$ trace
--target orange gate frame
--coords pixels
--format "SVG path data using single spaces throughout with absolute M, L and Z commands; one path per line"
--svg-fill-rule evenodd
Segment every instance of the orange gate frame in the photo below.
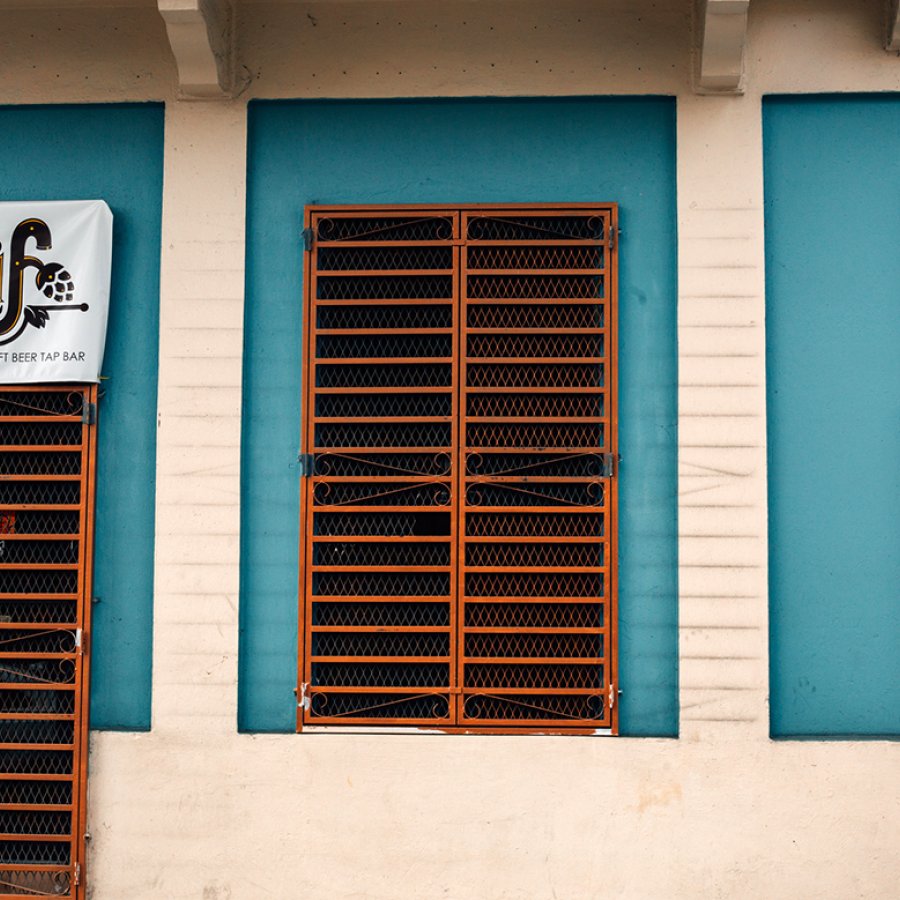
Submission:
M 83 897 L 88 759 L 89 661 L 96 454 L 96 385 L 24 385 L 0 388 L 0 523 L 0 729 L 0 816 L 5 823 L 0 832 L 0 897 L 45 896 Z
M 618 209 L 615 204 L 518 204 L 497 206 L 309 206 L 305 211 L 303 476 L 302 480 L 297 731 L 321 726 L 408 727 L 449 732 L 617 733 L 617 425 L 616 330 Z

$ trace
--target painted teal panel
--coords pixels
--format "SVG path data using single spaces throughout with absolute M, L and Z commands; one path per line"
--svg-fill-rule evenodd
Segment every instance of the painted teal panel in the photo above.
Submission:
M 91 727 L 104 729 L 145 730 L 150 728 L 152 612 L 159 286 L 164 110 L 161 104 L 0 107 L 0 200 L 105 199 L 114 215 L 111 304 L 100 406 L 95 557 L 95 594 L 91 697 Z
M 900 362 L 900 94 L 856 96 L 774 97 L 764 101 L 769 528 L 771 729 L 773 736 L 875 736 L 900 734 Z
M 621 724 L 624 732 L 637 735 L 677 734 L 676 516 L 676 249 L 674 101 L 668 98 L 555 99 L 322 102 L 252 102 L 249 109 L 247 280 L 244 381 L 239 726 L 244 731 L 291 731 L 295 720 L 298 524 L 298 475 L 296 460 L 300 432 L 302 225 L 305 203 L 415 203 L 617 201 L 621 204 L 620 348 L 621 472 Z

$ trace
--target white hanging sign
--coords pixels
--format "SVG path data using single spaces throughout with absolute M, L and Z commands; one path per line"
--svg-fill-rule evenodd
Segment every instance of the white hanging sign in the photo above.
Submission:
M 98 382 L 104 353 L 109 304 L 112 240 L 112 212 L 102 200 L 76 201 L 0 202 L 0 384 L 55 382 Z

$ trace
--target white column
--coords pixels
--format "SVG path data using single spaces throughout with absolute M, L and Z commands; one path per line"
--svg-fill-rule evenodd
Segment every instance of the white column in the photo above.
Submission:
M 157 499 L 153 685 L 153 729 L 210 736 L 235 733 L 236 725 L 240 508 L 240 460 L 246 168 L 246 105 L 227 102 L 209 105 L 172 103 L 167 106 L 162 236 Z
M 727 97 L 681 95 L 678 99 L 679 343 L 679 534 L 681 735 L 688 739 L 768 737 L 767 550 L 764 231 L 761 109 L 759 96 Z

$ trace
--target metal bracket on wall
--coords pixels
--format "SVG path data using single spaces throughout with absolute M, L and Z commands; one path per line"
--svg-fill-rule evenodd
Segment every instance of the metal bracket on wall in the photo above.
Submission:
M 198 100 L 229 99 L 234 93 L 234 10 L 230 0 L 157 0 L 159 12 L 165 22 L 170 45 L 177 64 L 181 98 Z
M 893 3 L 888 4 L 888 14 L 885 45 L 885 49 L 900 55 L 900 0 L 893 0 Z
M 749 0 L 697 0 L 695 19 L 695 45 L 694 88 L 697 93 L 710 94 L 743 94 L 744 64 L 744 53 L 747 37 Z

